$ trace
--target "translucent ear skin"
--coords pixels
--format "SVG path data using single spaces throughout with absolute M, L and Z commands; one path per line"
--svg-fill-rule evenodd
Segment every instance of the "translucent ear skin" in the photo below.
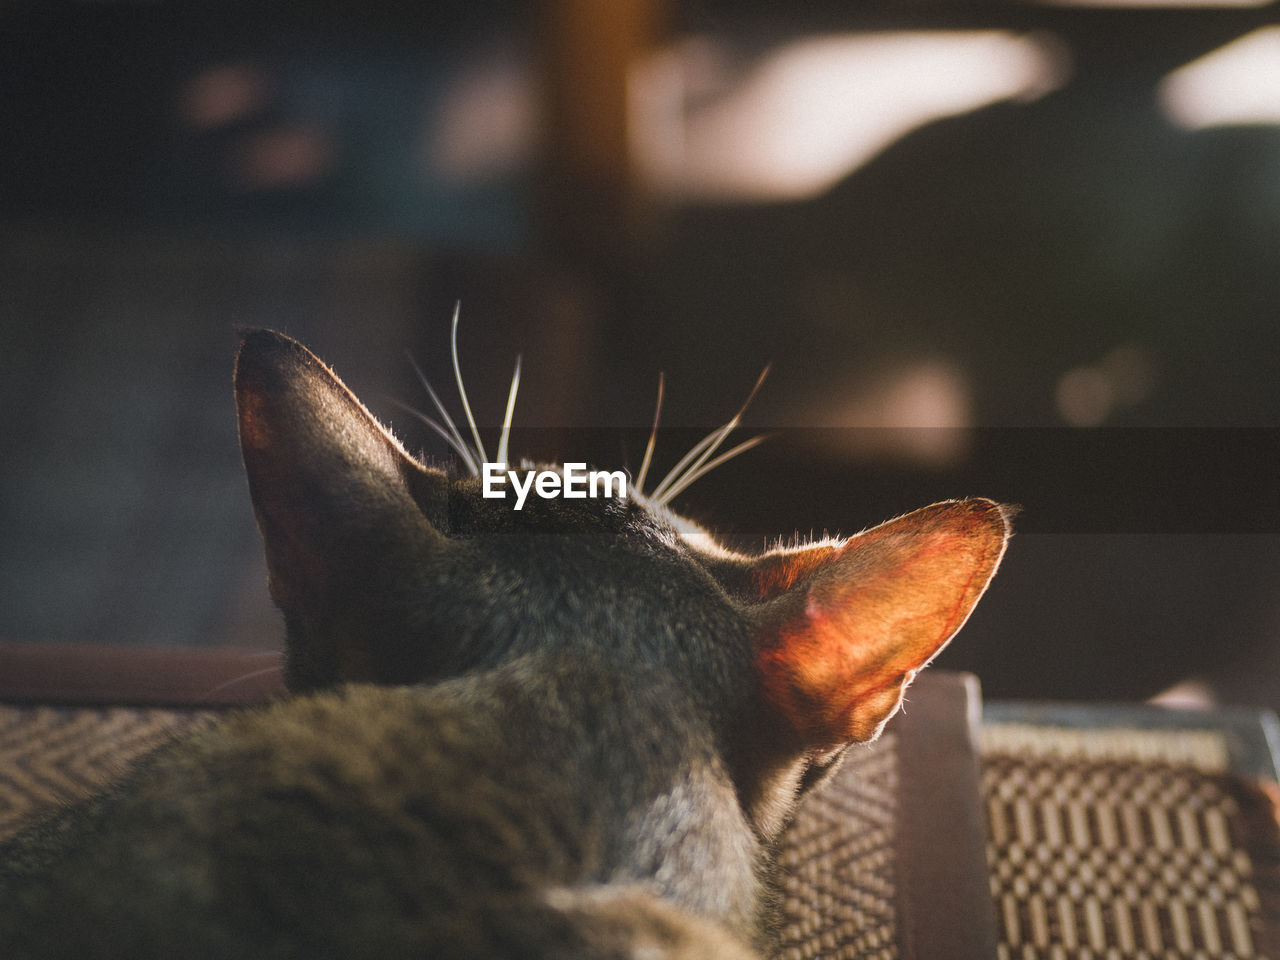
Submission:
M 873 528 L 836 547 L 820 545 L 816 554 L 787 562 L 768 557 L 768 575 L 761 580 L 775 597 L 763 606 L 757 636 L 757 666 L 763 694 L 810 747 L 817 749 L 874 738 L 900 705 L 903 691 L 918 670 L 927 664 L 962 627 L 996 571 L 1010 537 L 1010 511 L 987 499 L 973 499 L 935 504 Z

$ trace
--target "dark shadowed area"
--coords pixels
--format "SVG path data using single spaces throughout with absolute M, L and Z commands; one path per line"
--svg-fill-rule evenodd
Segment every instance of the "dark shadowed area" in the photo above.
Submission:
M 657 475 L 736 411 L 766 363 L 773 366 L 741 429 L 773 437 L 690 487 L 675 507 L 750 548 L 809 533 L 850 533 L 940 498 L 980 495 L 1022 505 L 1017 537 L 986 599 L 941 663 L 978 672 L 989 697 L 1141 700 L 1190 677 L 1208 680 L 1225 700 L 1280 707 L 1280 42 L 1274 5 L 965 2 L 765 3 L 547 0 L 543 3 L 189 5 L 109 2 L 0 5 L 0 130 L 0 642 L 272 647 L 281 642 L 240 462 L 230 381 L 238 328 L 268 325 L 305 341 L 415 450 L 443 461 L 450 451 L 401 405 L 430 410 L 407 353 L 460 415 L 448 356 L 450 315 L 461 301 L 461 363 L 478 421 L 495 438 L 517 353 L 524 358 L 512 453 L 638 469 L 661 370 L 666 378 Z

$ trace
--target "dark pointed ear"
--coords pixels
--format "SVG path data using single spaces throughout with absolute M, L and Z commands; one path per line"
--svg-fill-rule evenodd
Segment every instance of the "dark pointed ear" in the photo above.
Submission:
M 448 482 L 442 473 L 427 470 L 409 455 L 323 363 L 299 343 L 273 331 L 257 330 L 244 333 L 236 361 L 235 388 L 241 444 L 254 509 L 265 545 L 272 596 L 285 613 L 291 636 L 290 658 L 325 663 L 308 671 L 317 675 L 342 673 L 342 651 L 325 649 L 329 632 L 317 624 L 357 616 L 370 617 L 369 600 L 387 592 L 375 581 L 398 561 L 438 547 L 445 539 L 432 520 L 446 515 Z M 360 673 L 348 664 L 347 675 Z
M 935 504 L 876 527 L 840 544 L 828 544 L 765 556 L 754 564 L 753 577 L 763 597 L 773 597 L 761 608 L 757 642 L 757 664 L 764 697 L 783 715 L 809 749 L 825 750 L 847 742 L 873 739 L 899 706 L 907 684 L 956 634 L 985 590 L 1002 557 L 1010 534 L 1009 511 L 990 500 L 975 499 Z

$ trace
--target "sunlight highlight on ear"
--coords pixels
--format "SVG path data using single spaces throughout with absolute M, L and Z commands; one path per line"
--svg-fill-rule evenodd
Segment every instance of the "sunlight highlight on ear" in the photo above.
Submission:
M 781 577 L 795 573 L 794 583 L 765 608 L 758 640 L 757 665 L 764 693 L 803 738 L 823 748 L 875 735 L 900 702 L 902 691 L 917 671 L 929 663 L 964 624 L 1000 564 L 1010 532 L 1007 510 L 991 501 L 978 499 L 939 503 L 875 527 L 824 553 L 814 553 L 792 569 L 776 558 L 765 558 Z

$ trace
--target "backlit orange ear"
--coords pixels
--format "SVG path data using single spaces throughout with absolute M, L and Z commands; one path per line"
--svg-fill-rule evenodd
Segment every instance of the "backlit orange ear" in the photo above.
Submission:
M 818 749 L 875 737 L 898 707 L 907 684 L 947 643 L 962 626 L 989 583 L 1003 555 L 1010 532 L 1009 511 L 990 500 L 974 499 L 935 504 L 888 522 L 837 545 L 819 545 L 804 551 L 761 558 L 760 593 L 775 596 L 763 609 L 758 633 L 757 664 L 764 694 L 807 742 Z

